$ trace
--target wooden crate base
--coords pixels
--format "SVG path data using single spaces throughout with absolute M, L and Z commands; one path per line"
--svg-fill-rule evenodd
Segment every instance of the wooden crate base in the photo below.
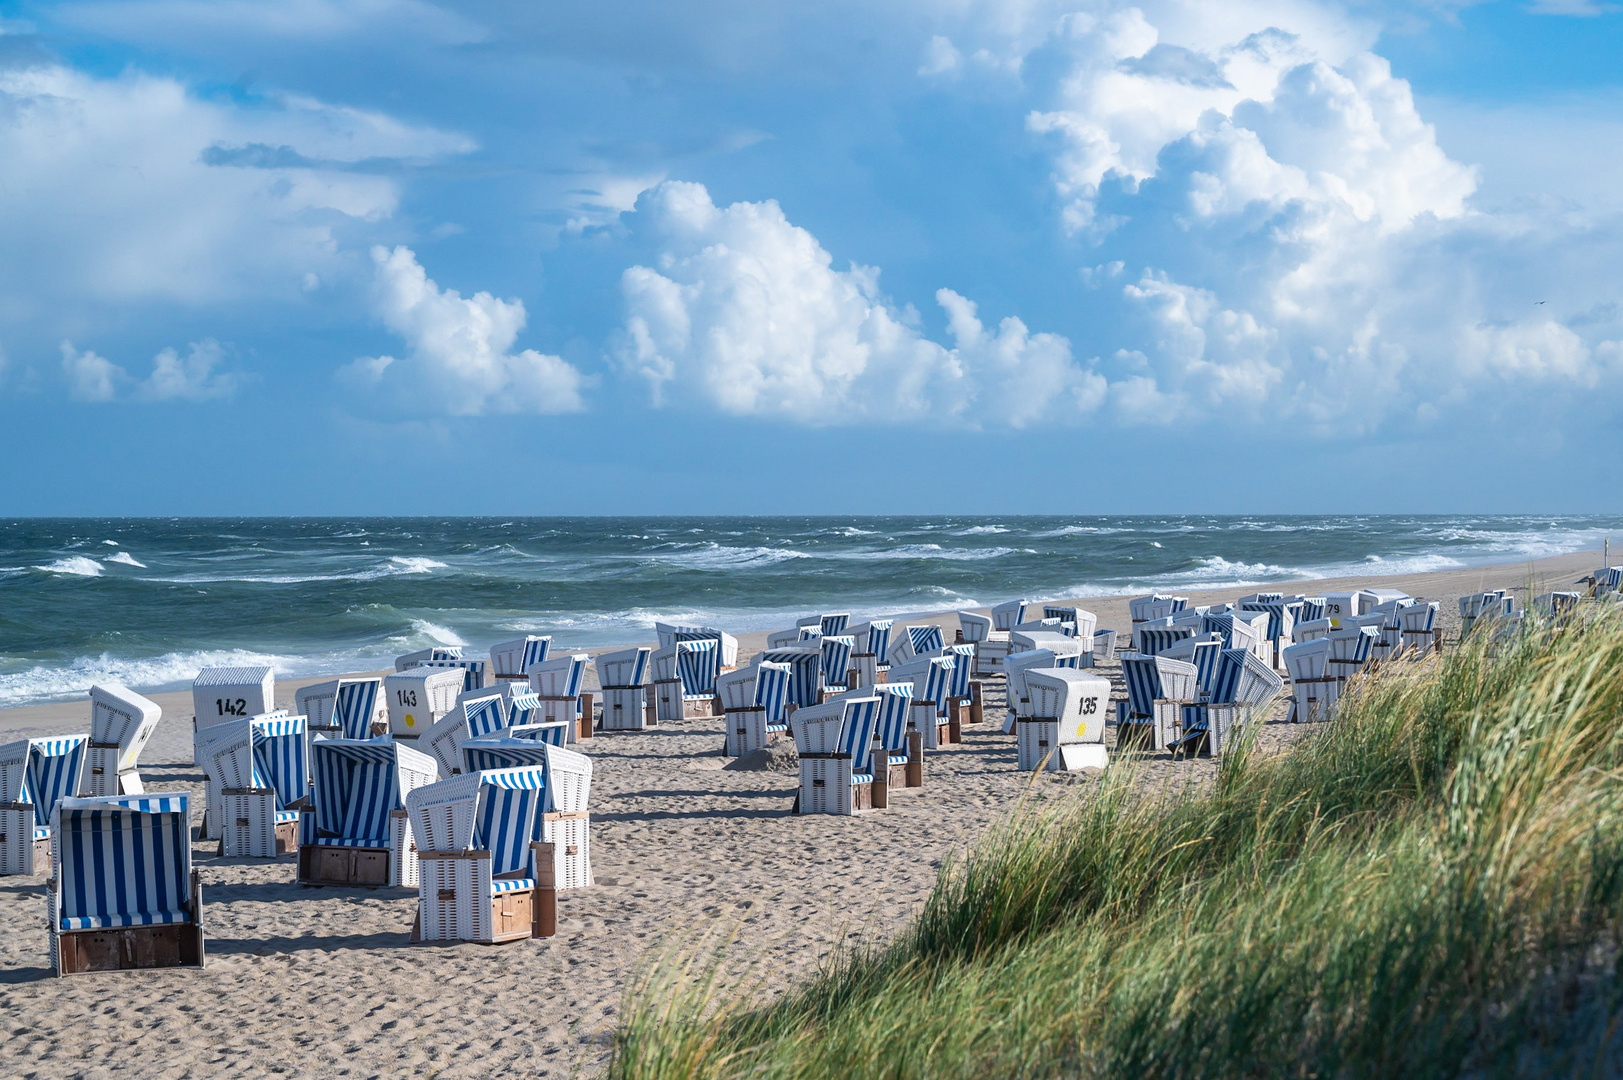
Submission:
M 65 975 L 104 971 L 203 966 L 203 940 L 201 928 L 195 924 L 165 925 L 61 932 L 58 939 L 60 974 Z
M 298 848 L 299 860 L 298 880 L 301 884 L 382 886 L 388 884 L 389 849 L 379 848 L 310 845 Z

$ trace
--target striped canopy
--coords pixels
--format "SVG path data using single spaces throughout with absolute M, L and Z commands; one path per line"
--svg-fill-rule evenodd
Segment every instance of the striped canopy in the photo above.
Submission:
M 779 727 L 783 724 L 794 667 L 787 664 L 771 662 L 762 662 L 756 666 L 755 679 L 754 705 L 764 707 L 766 725 Z
M 267 720 L 249 720 L 252 745 L 254 781 L 250 786 L 275 789 L 277 807 L 282 809 L 309 793 L 309 772 L 307 758 L 306 717 L 281 717 Z
M 531 693 L 515 693 L 509 704 L 509 717 L 510 727 L 541 722 L 544 718 L 544 707 L 538 694 Z
M 940 625 L 908 626 L 906 629 L 915 654 L 920 655 L 939 652 L 944 648 L 942 632 Z
M 881 701 L 876 697 L 847 699 L 838 744 L 841 752 L 851 755 L 853 778 L 870 773 L 872 766 L 872 748 L 874 733 L 879 715 Z
M 53 808 L 59 800 L 77 795 L 82 781 L 89 738 L 88 734 L 19 740 L 0 747 L 0 801 L 31 803 L 34 808 L 36 825 L 49 825 Z
M 975 646 L 970 644 L 948 646 L 946 654 L 954 663 L 946 693 L 948 698 L 967 700 L 971 695 L 971 683 L 974 672 Z
M 846 685 L 850 667 L 850 659 L 854 646 L 854 639 L 848 636 L 826 636 L 821 637 L 821 672 L 825 685 Z
M 721 651 L 719 640 L 708 638 L 678 642 L 676 655 L 677 673 L 682 682 L 684 696 L 691 697 L 713 696 L 715 692 L 715 683 L 720 670 Z
M 1321 596 L 1317 598 L 1304 598 L 1301 602 L 1301 606 L 1296 618 L 1297 623 L 1314 621 L 1324 618 L 1325 602 Z
M 562 746 L 566 745 L 571 721 L 551 721 L 524 725 L 517 725 L 506 729 L 501 734 L 508 738 L 547 743 L 554 746 Z
M 341 680 L 335 698 L 334 711 L 335 721 L 330 718 L 322 722 L 336 722 L 340 728 L 342 739 L 364 741 L 372 738 L 371 723 L 376 711 L 377 698 L 382 684 L 380 679 L 368 678 L 359 680 Z M 313 723 L 316 718 L 307 718 Z
M 387 847 L 390 812 L 403 807 L 401 754 L 410 752 L 417 757 L 424 756 L 387 739 L 365 742 L 317 739 L 311 745 L 317 830 L 356 842 L 356 846 Z M 432 758 L 426 770 L 433 775 Z
M 927 700 L 936 703 L 938 713 L 945 711 L 947 694 L 956 664 L 952 658 L 940 656 L 936 657 L 922 657 L 903 665 L 892 667 L 889 678 L 889 683 L 910 683 L 914 700 Z
M 877 719 L 876 737 L 886 752 L 907 754 L 907 724 L 914 689 L 910 683 L 888 684 L 878 684 L 871 688 L 879 699 L 880 707 Z
M 57 891 L 55 916 L 61 931 L 163 924 L 195 921 L 195 914 L 186 911 L 191 863 L 189 801 L 183 792 L 91 798 L 63 798 L 54 815 Z
M 798 648 L 767 649 L 760 654 L 761 665 L 769 663 L 789 666 L 791 670 L 787 690 L 787 702 L 801 708 L 820 703 L 821 650 Z
M 502 729 L 508 725 L 508 720 L 505 697 L 499 692 L 494 692 L 489 695 L 465 700 L 461 705 L 470 737 L 479 737 Z

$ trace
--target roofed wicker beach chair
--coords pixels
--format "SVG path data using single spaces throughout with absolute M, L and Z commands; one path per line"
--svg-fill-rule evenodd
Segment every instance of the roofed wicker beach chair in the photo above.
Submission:
M 1232 739 L 1233 733 L 1274 700 L 1283 686 L 1283 680 L 1268 663 L 1249 650 L 1231 649 L 1222 651 L 1208 701 L 1183 706 L 1180 712 L 1180 724 L 1169 747 L 1191 755 L 1204 750 L 1214 757 L 1220 757 Z
M 300 809 L 308 804 L 310 795 L 306 718 L 282 713 L 219 725 L 199 750 L 209 789 L 207 816 L 218 813 L 219 821 L 204 820 L 203 836 L 220 839 L 220 854 L 229 857 L 272 858 L 298 850 Z
M 991 627 L 983 640 L 977 641 L 976 674 L 985 676 L 1001 674 L 1003 670 L 1003 662 L 1010 649 L 1008 637 L 1010 631 L 1024 619 L 1027 600 L 1021 599 L 995 605 L 991 610 Z
M 1188 623 L 1178 626 L 1140 626 L 1135 632 L 1138 645 L 1137 654 L 1144 656 L 1154 656 L 1159 655 L 1182 641 L 1199 637 L 1209 637 L 1197 624 Z
M 1623 591 L 1623 567 L 1604 567 L 1593 572 L 1590 576 L 1590 582 L 1594 596 L 1600 598 L 1616 595 Z
M 945 649 L 944 635 L 940 626 L 935 624 L 905 626 L 905 634 L 910 648 L 908 659 L 923 657 L 940 655 Z
M 1156 654 L 1194 664 L 1197 671 L 1197 700 L 1208 700 L 1211 693 L 1224 646 L 1219 634 L 1214 633 L 1195 637 L 1187 637 Z
M 1188 602 L 1187 597 L 1155 593 L 1148 596 L 1134 598 L 1129 601 L 1129 610 L 1132 623 L 1131 646 L 1134 651 L 1143 651 L 1138 632 L 1141 625 L 1158 622 L 1169 618 L 1185 609 Z
M 1461 620 L 1461 641 L 1469 636 L 1478 623 L 1514 613 L 1514 598 L 1504 590 L 1490 590 L 1460 597 L 1458 603 Z
M 842 692 L 852 684 L 851 658 L 855 644 L 854 637 L 847 635 L 832 635 L 824 634 L 819 639 L 822 679 L 825 690 L 831 692 Z
M 454 709 L 443 717 L 419 739 L 418 748 L 432 756 L 438 765 L 440 778 L 444 779 L 460 774 L 462 763 L 461 746 L 469 740 L 505 730 L 512 724 L 505 695 L 498 689 L 463 695 Z M 544 707 L 538 696 L 528 695 L 534 699 L 532 710 L 539 712 Z
M 786 713 L 792 669 L 788 664 L 760 663 L 724 674 L 717 679 L 718 694 L 722 701 L 726 725 L 724 755 L 736 757 L 767 746 L 773 738 L 788 731 Z
M 1044 648 L 1028 650 L 1010 654 L 1005 665 L 1007 710 L 1002 728 L 1003 734 L 1013 734 L 1018 719 L 1031 716 L 1029 694 L 1024 681 L 1025 671 L 1052 668 L 1080 669 L 1080 653 L 1058 655 L 1052 650 Z M 1069 643 L 1075 639 L 1064 639 Z
M 912 687 L 912 703 L 910 709 L 910 724 L 921 734 L 923 749 L 936 749 L 951 740 L 950 720 L 947 714 L 947 696 L 955 666 L 954 660 L 948 656 L 917 657 L 904 665 L 893 665 L 887 683 L 909 683 Z
M 961 743 L 961 726 L 966 723 L 979 723 L 983 716 L 981 683 L 974 677 L 975 659 L 975 646 L 971 644 L 955 644 L 948 646 L 943 655 L 952 659 L 954 664 L 947 692 L 947 706 L 952 743 Z
M 651 668 L 651 648 L 642 646 L 598 655 L 596 662 L 603 700 L 602 713 L 602 728 L 607 731 L 644 731 L 653 717 L 652 700 L 648 684 Z
M 550 658 L 527 670 L 530 689 L 541 701 L 545 721 L 564 721 L 572 724 L 570 742 L 575 742 L 577 737 L 592 738 L 594 714 L 593 693 L 583 691 L 587 667 L 592 662 L 588 653 L 572 653 Z
M 205 956 L 200 878 L 192 868 L 188 796 L 182 792 L 61 799 L 53 816 L 52 875 L 47 885 L 51 969 L 58 976 L 98 971 L 172 967 L 203 967 Z
M 1181 720 L 1181 706 L 1196 703 L 1198 673 L 1194 665 L 1164 657 L 1127 654 L 1121 658 L 1122 673 L 1126 684 L 1127 699 L 1118 703 L 1118 748 L 1127 745 L 1150 746 L 1157 750 L 1166 750 Z
M 1379 640 L 1380 634 L 1376 628 L 1361 626 L 1354 624 L 1330 631 L 1325 637 L 1331 642 L 1327 674 L 1335 676 L 1342 681 L 1344 691 L 1346 681 L 1361 671 L 1370 662 L 1374 645 Z
M 1298 620 L 1293 627 L 1293 635 L 1295 643 L 1301 643 L 1326 637 L 1334 627 L 1332 621 L 1328 617 L 1308 620 Z
M 1093 656 L 1095 667 L 1116 659 L 1116 650 L 1117 632 L 1113 629 L 1095 630 L 1093 637 Z
M 59 800 L 77 796 L 82 788 L 90 738 L 87 734 L 16 740 L 0 747 L 0 875 L 35 875 L 49 866 L 52 812 Z
M 873 738 L 881 703 L 877 697 L 846 697 L 798 710 L 790 719 L 799 757 L 800 783 L 795 810 L 801 814 L 818 813 L 852 815 L 873 809 Z
M 1269 616 L 1264 635 L 1265 647 L 1269 655 L 1265 657 L 1272 667 L 1279 667 L 1282 662 L 1279 655 L 1281 649 L 1292 641 L 1291 632 L 1294 626 L 1297 614 L 1301 609 L 1301 598 L 1287 598 L 1279 594 L 1255 594 L 1257 598 L 1243 599 L 1238 605 L 1241 610 L 1249 612 L 1263 612 Z
M 490 646 L 490 673 L 495 680 L 514 681 L 525 681 L 531 668 L 547 660 L 551 644 L 551 635 L 528 635 L 524 637 Z
M 459 646 L 433 646 L 397 657 L 395 661 L 396 672 L 404 671 L 428 661 L 454 660 L 463 658 L 463 648 Z
M 143 793 L 143 786 L 138 770 L 139 758 L 161 718 L 162 710 L 156 703 L 118 684 L 98 684 L 90 687 L 91 719 L 86 768 L 83 784 L 84 793 L 91 796 L 102 796 Z
M 553 869 L 556 889 L 586 888 L 592 885 L 589 804 L 593 767 L 590 757 L 548 742 L 496 735 L 474 740 L 464 745 L 464 770 L 468 774 L 494 769 L 540 766 L 546 770 L 545 796 L 543 805 L 542 840 L 553 845 Z
M 553 861 L 542 838 L 546 782 L 544 765 L 478 771 L 414 789 L 407 797 L 407 811 L 420 851 L 419 910 L 413 930 L 413 941 L 468 941 L 491 944 L 555 934 L 555 908 L 549 921 L 542 918 L 548 900 L 554 900 Z
M 1046 649 L 1058 655 L 1082 657 L 1075 666 L 1081 668 L 1092 667 L 1092 637 L 1084 638 L 1066 633 L 1057 627 L 1048 627 L 1028 623 L 1010 633 L 1011 647 L 1010 658 L 1032 649 Z
M 384 682 L 389 734 L 396 739 L 415 739 L 424 734 L 456 707 L 456 701 L 465 688 L 465 675 L 461 668 L 436 668 L 419 665 L 387 675 Z
M 383 691 L 385 681 L 380 677 L 337 678 L 302 688 L 295 693 L 295 711 L 306 717 L 309 739 L 319 737 L 364 740 L 371 738 L 381 729 L 386 730 L 389 716 L 388 707 Z
M 1577 610 L 1579 604 L 1582 599 L 1582 593 L 1575 591 L 1551 591 L 1534 598 L 1530 607 L 1538 615 L 1547 619 L 1559 619 Z
M 1440 604 L 1434 601 L 1422 601 L 1398 610 L 1402 644 L 1401 655 L 1411 659 L 1423 659 L 1440 648 L 1441 629 L 1437 622 Z
M 417 886 L 419 869 L 403 800 L 410 791 L 436 781 L 439 767 L 433 758 L 406 743 L 390 739 L 364 741 L 318 740 L 312 744 L 313 805 L 301 813 L 298 881 L 305 884 Z
M 656 717 L 661 723 L 693 718 L 709 717 L 717 714 L 715 684 L 721 668 L 720 644 L 711 638 L 678 642 L 652 653 Z
M 1111 691 L 1109 680 L 1077 669 L 1041 668 L 1025 671 L 1024 680 L 1031 702 L 1031 713 L 1016 722 L 1018 768 L 1028 772 L 1043 769 L 1056 772 L 1104 768 L 1109 762 L 1104 740 Z
M 450 670 L 454 669 L 462 672 L 463 680 L 460 691 L 473 691 L 483 689 L 491 685 L 494 680 L 490 676 L 490 664 L 485 658 L 456 658 L 454 659 L 433 659 L 421 661 L 416 667 L 422 668 Z
M 1283 652 L 1286 669 L 1292 681 L 1293 704 L 1289 722 L 1296 723 L 1329 721 L 1340 695 L 1340 680 L 1328 670 L 1331 647 L 1328 637 L 1319 637 L 1288 646 Z
M 818 636 L 837 636 L 845 634 L 849 623 L 850 617 L 849 613 L 826 613 L 805 617 L 797 620 L 797 628 L 815 628 L 818 632 Z
M 786 692 L 786 706 L 797 709 L 820 703 L 822 699 L 821 672 L 821 649 L 814 647 L 791 647 L 789 648 L 764 650 L 756 656 L 753 662 L 756 666 L 766 663 L 786 665 L 791 669 Z
M 910 682 L 880 684 L 870 690 L 880 703 L 876 722 L 875 739 L 878 745 L 877 753 L 885 755 L 884 789 L 887 802 L 889 791 L 901 787 L 918 787 L 922 785 L 922 737 L 910 727 L 913 687 Z M 874 772 L 876 780 L 880 779 L 879 765 L 876 761 Z M 918 757 L 914 755 L 914 743 L 918 744 Z
M 848 634 L 853 638 L 852 667 L 857 673 L 857 686 L 874 686 L 877 682 L 880 669 L 889 666 L 886 662 L 894 619 L 873 620 L 848 627 Z
M 1222 614 L 1208 614 L 1202 617 L 1200 631 L 1204 634 L 1218 633 L 1226 649 L 1243 648 L 1259 653 L 1259 659 L 1270 659 L 1262 655 L 1268 617 L 1266 612 L 1244 612 L 1237 608 Z
M 1083 639 L 1091 647 L 1091 640 L 1097 625 L 1097 616 L 1092 612 L 1072 606 L 1044 605 L 1044 618 L 1058 617 L 1068 635 Z
M 718 643 L 720 667 L 725 668 L 736 668 L 738 644 L 734 636 L 714 627 L 672 625 L 656 622 L 655 629 L 661 648 L 687 641 L 714 640 Z
M 194 708 L 193 726 L 194 734 L 211 725 L 275 711 L 274 692 L 275 683 L 273 667 L 261 665 L 247 666 L 227 666 L 203 668 L 194 679 L 192 688 Z
M 802 642 L 803 638 L 800 627 L 776 631 L 768 633 L 766 641 L 766 647 L 771 649 L 792 647 Z
M 1395 655 L 1401 647 L 1401 622 L 1394 609 L 1382 610 L 1378 608 L 1366 614 L 1343 622 L 1343 627 L 1368 627 L 1375 630 L 1377 635 L 1371 646 L 1370 663 L 1382 662 Z

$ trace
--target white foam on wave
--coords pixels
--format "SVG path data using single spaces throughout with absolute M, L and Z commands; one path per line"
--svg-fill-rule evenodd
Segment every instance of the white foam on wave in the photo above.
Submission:
M 104 558 L 103 561 L 109 563 L 115 563 L 145 569 L 146 565 L 138 561 L 130 554 L 126 551 L 120 551 Z
M 168 653 L 147 659 L 120 658 L 104 652 L 98 656 L 79 657 L 60 667 L 36 665 L 28 669 L 0 675 L 0 707 L 69 698 L 83 694 L 95 683 L 117 682 L 138 690 L 165 689 L 189 684 L 203 667 L 216 666 L 270 665 L 283 675 L 287 665 L 278 656 L 245 650 L 198 650 Z
M 72 576 L 95 577 L 102 575 L 103 568 L 96 560 L 83 556 L 68 556 L 56 560 L 48 565 L 32 567 L 41 572 Z
M 279 585 L 342 581 L 366 581 L 395 576 L 431 573 L 435 570 L 448 568 L 448 564 L 430 558 L 414 556 L 392 556 L 386 563 L 360 570 L 329 574 L 196 574 L 143 579 L 149 581 L 174 584 L 204 584 L 227 583 L 274 584 Z
M 449 646 L 466 646 L 467 642 L 453 630 L 449 628 L 422 618 L 411 618 L 411 627 L 414 632 L 431 639 L 434 644 Z
M 103 545 L 116 547 L 120 546 L 119 545 L 118 541 L 110 540 L 102 540 Z
M 431 573 L 434 569 L 443 569 L 448 568 L 448 564 L 431 558 L 412 556 L 391 556 L 390 564 L 398 568 L 395 572 L 403 574 Z
M 1033 539 L 1047 539 L 1078 535 L 1104 535 L 1115 534 L 1134 531 L 1130 528 L 1118 527 L 1069 525 L 1049 530 L 1030 534 Z
M 809 558 L 808 554 L 788 548 L 748 547 L 736 547 L 707 542 L 697 547 L 680 551 L 652 553 L 644 557 L 681 567 L 703 570 L 722 570 L 769 565 L 787 560 Z
M 1003 525 L 988 525 L 986 526 L 974 526 L 954 533 L 953 535 L 961 536 L 1004 534 L 1012 531 Z
M 934 543 L 900 545 L 890 548 L 851 552 L 825 553 L 819 557 L 856 561 L 938 560 L 951 561 L 975 561 L 999 558 L 1016 553 L 1016 548 L 998 547 L 975 549 L 950 549 Z

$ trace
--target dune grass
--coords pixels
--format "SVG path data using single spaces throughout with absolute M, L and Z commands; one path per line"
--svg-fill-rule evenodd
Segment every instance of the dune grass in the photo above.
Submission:
M 1146 793 L 1120 757 L 1099 786 L 1015 811 L 942 876 L 914 923 L 886 947 L 844 955 L 808 983 L 763 1005 L 761 995 L 721 989 L 705 963 L 654 969 L 629 998 L 611 1070 L 621 1080 L 753 1077 L 1146 1077 L 1613 1075 L 1623 1057 L 1623 1038 L 1613 1039 L 1623 1000 L 1616 946 L 1623 890 L 1623 615 L 1598 608 L 1556 626 L 1532 624 L 1491 656 L 1485 634 L 1436 660 L 1392 664 L 1359 682 L 1334 721 L 1279 755 L 1243 749 L 1224 759 L 1216 785 L 1190 793 Z

